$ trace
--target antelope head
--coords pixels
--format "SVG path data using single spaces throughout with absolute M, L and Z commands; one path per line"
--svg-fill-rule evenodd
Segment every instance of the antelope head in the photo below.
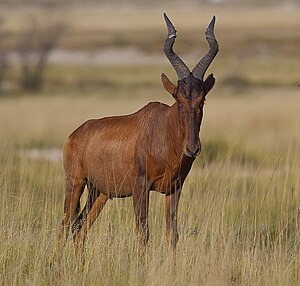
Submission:
M 176 34 L 175 28 L 169 18 L 164 14 L 165 21 L 168 29 L 168 33 L 164 47 L 164 53 L 176 71 L 178 78 L 177 86 L 172 83 L 165 74 L 162 74 L 162 82 L 166 90 L 173 96 L 177 103 L 178 109 L 178 113 L 179 127 L 183 135 L 183 151 L 186 156 L 191 157 L 195 157 L 200 154 L 201 149 L 201 145 L 199 137 L 200 127 L 203 115 L 203 108 L 206 96 L 214 85 L 215 79 L 211 73 L 205 80 L 203 79 L 206 71 L 220 49 L 214 34 L 215 16 L 212 19 L 205 33 L 209 46 L 209 51 L 197 64 L 191 72 L 186 65 L 173 50 L 173 46 L 175 42 Z

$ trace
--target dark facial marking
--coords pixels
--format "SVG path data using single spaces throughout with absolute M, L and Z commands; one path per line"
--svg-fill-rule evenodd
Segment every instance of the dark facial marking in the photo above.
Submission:
M 184 152 L 188 157 L 196 157 L 200 152 L 201 145 L 200 143 L 199 134 L 203 113 L 203 108 L 205 97 L 205 93 L 203 87 L 203 83 L 201 80 L 197 79 L 190 75 L 189 77 L 182 80 L 178 81 L 177 100 L 179 111 L 180 124 L 184 135 L 184 140 L 183 144 Z

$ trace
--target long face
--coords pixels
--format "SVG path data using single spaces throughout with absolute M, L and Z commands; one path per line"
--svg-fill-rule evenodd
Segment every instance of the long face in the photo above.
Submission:
M 191 76 L 178 82 L 178 87 L 177 92 L 175 97 L 177 102 L 178 108 L 178 115 L 180 127 L 182 134 L 184 134 L 183 151 L 187 157 L 196 157 L 200 153 L 201 149 L 201 145 L 199 137 L 200 127 L 203 115 L 203 109 L 205 98 L 205 94 L 203 88 L 203 82 Z
M 178 109 L 178 115 L 179 127 L 183 136 L 183 152 L 186 156 L 191 157 L 195 157 L 200 154 L 201 149 L 201 145 L 199 135 L 203 114 L 203 109 L 206 95 L 214 85 L 215 80 L 211 74 L 204 82 L 202 80 L 195 78 L 191 75 L 183 80 L 178 81 L 178 87 L 172 84 L 165 75 L 162 75 L 162 80 L 165 88 L 172 94 L 175 99 L 177 103 Z

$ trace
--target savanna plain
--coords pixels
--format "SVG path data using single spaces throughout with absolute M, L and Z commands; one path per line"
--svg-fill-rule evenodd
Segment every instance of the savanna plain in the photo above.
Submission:
M 1 11 L 4 18 L 3 25 L 12 35 L 6 45 L 12 50 L 21 32 L 28 15 L 45 25 L 45 21 L 64 21 L 67 27 L 57 49 L 73 56 L 75 64 L 64 59 L 50 62 L 46 70 L 43 89 L 36 92 L 24 92 L 14 83 L 18 77 L 19 68 L 16 64 L 9 69 L 0 99 L 0 285 L 300 285 L 300 86 L 300 28 L 299 7 L 227 7 L 223 6 L 165 7 L 140 7 L 132 5 L 121 9 L 108 6 L 76 4 L 71 7 L 64 6 L 57 11 L 37 5 L 30 8 L 23 5 L 5 6 Z M 179 206 L 179 239 L 175 269 L 171 270 L 165 235 L 164 210 L 164 196 L 151 192 L 149 213 L 150 239 L 143 260 L 137 259 L 137 244 L 134 228 L 134 215 L 131 199 L 110 199 L 89 233 L 86 246 L 86 263 L 82 266 L 75 257 L 71 237 L 63 250 L 57 247 L 57 230 L 63 215 L 64 177 L 60 153 L 63 142 L 74 129 L 87 119 L 134 112 L 150 101 L 161 101 L 172 105 L 173 100 L 160 84 L 160 75 L 163 71 L 176 83 L 176 75 L 162 54 L 162 48 L 166 33 L 162 15 L 166 11 L 179 31 L 175 48 L 191 68 L 203 55 L 207 48 L 204 36 L 205 27 L 214 13 L 217 17 L 216 33 L 220 46 L 220 52 L 209 69 L 217 77 L 216 86 L 207 97 L 201 131 L 202 153 L 196 160 L 184 186 Z M 113 51 L 113 55 L 102 62 L 76 62 L 76 56 L 88 52 L 92 54 Z M 131 59 L 117 58 L 124 50 L 129 52 Z M 37 150 L 41 156 L 32 156 Z

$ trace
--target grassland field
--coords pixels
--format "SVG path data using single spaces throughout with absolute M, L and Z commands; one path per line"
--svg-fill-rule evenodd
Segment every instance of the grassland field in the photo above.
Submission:
M 77 51 L 115 47 L 135 47 L 147 54 L 160 54 L 165 32 L 160 12 L 167 10 L 176 25 L 178 32 L 176 48 L 182 56 L 205 52 L 203 30 L 213 13 L 218 17 L 216 32 L 222 50 L 209 69 L 217 79 L 216 86 L 207 97 L 201 131 L 202 153 L 197 159 L 185 184 L 179 207 L 179 239 L 175 272 L 169 272 L 169 257 L 165 239 L 164 210 L 164 196 L 151 192 L 149 217 L 150 239 L 142 264 L 137 258 L 137 247 L 134 229 L 134 216 L 131 199 L 110 200 L 89 233 L 86 252 L 86 264 L 81 268 L 75 257 L 71 238 L 62 252 L 57 246 L 57 229 L 63 215 L 64 177 L 61 160 L 34 159 L 26 155 L 26 151 L 36 148 L 43 150 L 51 148 L 60 149 L 67 135 L 86 119 L 134 112 L 150 101 L 161 101 L 172 105 L 173 100 L 160 84 L 160 74 L 165 71 L 175 83 L 175 74 L 166 61 L 160 64 L 85 66 L 66 64 L 50 64 L 45 74 L 44 88 L 37 93 L 23 92 L 15 82 L 19 75 L 19 65 L 13 66 L 9 69 L 0 99 L 0 285 L 299 285 L 300 279 L 300 97 L 299 8 L 288 10 L 277 8 L 242 8 L 212 7 L 183 9 L 167 6 L 144 9 L 136 8 L 118 10 L 110 7 L 81 5 L 67 8 L 61 12 L 44 10 L 38 7 L 26 8 L 17 6 L 1 9 L 4 26 L 11 34 L 9 42 L 3 45 L 12 50 L 22 31 L 23 20 L 35 14 L 39 19 L 65 19 L 69 32 L 62 40 L 58 49 Z

